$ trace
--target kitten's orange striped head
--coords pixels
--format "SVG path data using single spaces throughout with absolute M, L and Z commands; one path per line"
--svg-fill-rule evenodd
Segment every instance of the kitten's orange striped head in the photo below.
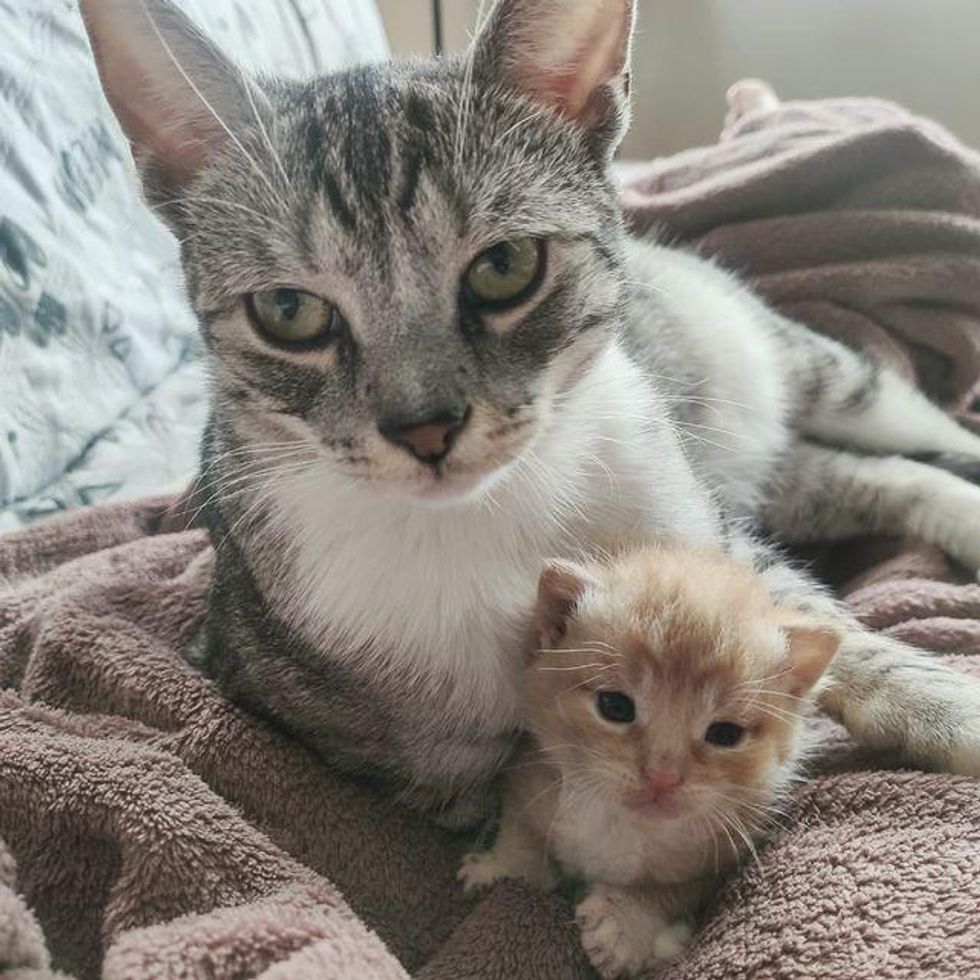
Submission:
M 687 820 L 693 828 L 720 827 L 733 818 L 752 829 L 791 776 L 801 749 L 801 737 L 814 690 L 839 645 L 834 630 L 778 605 L 753 574 L 718 554 L 662 547 L 629 552 L 608 563 L 587 567 L 555 562 L 541 576 L 537 623 L 539 646 L 529 665 L 527 680 L 529 724 L 545 751 L 559 764 L 569 785 L 588 786 L 650 821 Z

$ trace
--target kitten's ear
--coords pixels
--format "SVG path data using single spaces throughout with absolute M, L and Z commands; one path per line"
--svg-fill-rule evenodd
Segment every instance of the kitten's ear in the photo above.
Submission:
M 252 108 L 264 103 L 264 97 L 171 0 L 80 0 L 80 10 L 91 42 L 105 95 L 130 141 L 150 197 L 159 192 L 177 193 L 199 174 L 215 152 L 251 119 Z
M 605 157 L 610 158 L 629 124 L 629 61 L 635 14 L 635 0 L 499 0 L 474 43 L 473 55 L 482 68 L 501 83 L 554 110 L 585 128 Z
M 540 645 L 547 648 L 560 641 L 565 633 L 568 622 L 585 592 L 597 582 L 587 569 L 573 562 L 553 560 L 547 563 L 539 579 L 537 606 L 537 628 Z
M 810 692 L 833 660 L 841 641 L 841 636 L 835 629 L 825 624 L 799 617 L 785 619 L 781 625 L 787 639 L 786 673 L 781 681 L 791 694 L 802 696 Z

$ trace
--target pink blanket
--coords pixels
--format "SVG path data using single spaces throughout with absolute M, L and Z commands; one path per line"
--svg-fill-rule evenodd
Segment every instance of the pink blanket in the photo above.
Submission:
M 164 500 L 83 511 L 0 540 L 0 920 L 0 976 L 39 979 L 59 969 L 78 978 L 379 978 L 539 980 L 588 977 L 568 904 L 511 882 L 474 901 L 463 898 L 453 877 L 464 842 L 441 833 L 331 772 L 297 744 L 229 704 L 179 654 L 201 619 L 213 560 L 204 532 L 185 529 Z M 736 122 L 720 145 L 655 163 L 623 193 L 633 222 L 720 255 L 787 312 L 891 359 L 951 408 L 968 416 L 980 365 L 980 161 L 941 130 L 882 102 L 853 101 L 772 107 Z M 893 770 L 888 759 L 863 753 L 830 725 L 812 780 L 795 795 L 785 832 L 752 864 L 723 885 L 686 960 L 663 971 L 668 980 L 802 978 L 907 980 L 980 976 L 980 785 L 968 779 Z M 835 549 L 820 558 L 867 623 L 936 649 L 965 670 L 980 671 L 980 589 L 933 551 L 879 541 Z

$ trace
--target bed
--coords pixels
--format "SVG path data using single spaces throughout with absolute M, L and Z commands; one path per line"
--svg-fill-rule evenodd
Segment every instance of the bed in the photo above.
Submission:
M 62 0 L 0 2 L 0 402 L 0 531 L 0 613 L 0 972 L 22 980 L 179 978 L 351 978 L 355 980 L 585 980 L 590 974 L 566 900 L 508 882 L 475 900 L 463 898 L 454 874 L 468 841 L 444 834 L 333 772 L 294 741 L 229 704 L 182 656 L 203 619 L 213 562 L 212 546 L 175 495 L 193 475 L 207 389 L 199 343 L 180 285 L 174 242 L 136 196 L 127 148 L 103 101 L 75 8 Z M 977 426 L 980 370 L 980 158 L 936 126 L 888 103 L 863 99 L 781 104 L 774 98 L 765 110 L 730 119 L 720 143 L 630 169 L 621 196 L 633 227 L 709 253 L 740 271 L 779 309 L 893 364 L 968 425 Z M 899 980 L 980 975 L 980 794 L 974 779 L 901 770 L 887 755 L 862 751 L 826 722 L 809 780 L 787 808 L 786 828 L 754 864 L 724 883 L 685 959 L 665 969 L 659 980 Z M 865 624 L 932 649 L 963 672 L 980 676 L 980 586 L 938 552 L 905 542 L 862 541 L 808 555 Z M 186 0 L 186 6 L 219 41 L 253 66 L 302 74 L 386 55 L 378 13 L 366 0 Z

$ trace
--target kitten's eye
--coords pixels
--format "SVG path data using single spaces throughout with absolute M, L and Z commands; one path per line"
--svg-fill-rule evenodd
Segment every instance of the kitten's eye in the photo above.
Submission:
M 253 323 L 259 330 L 274 342 L 285 345 L 308 345 L 327 340 L 334 326 L 338 315 L 335 307 L 324 299 L 303 291 L 286 287 L 247 296 L 246 305 Z
M 465 276 L 465 288 L 468 296 L 475 305 L 487 308 L 504 308 L 515 305 L 531 295 L 540 282 L 544 264 L 544 247 L 541 241 L 531 238 L 524 238 L 500 243 L 485 251 L 474 260 Z
M 599 715 L 608 721 L 619 724 L 631 724 L 635 719 L 635 704 L 630 697 L 620 692 L 600 691 L 596 697 L 596 704 Z
M 733 747 L 741 741 L 745 733 L 744 728 L 736 723 L 723 721 L 710 724 L 705 732 L 704 739 L 707 743 L 720 747 Z

